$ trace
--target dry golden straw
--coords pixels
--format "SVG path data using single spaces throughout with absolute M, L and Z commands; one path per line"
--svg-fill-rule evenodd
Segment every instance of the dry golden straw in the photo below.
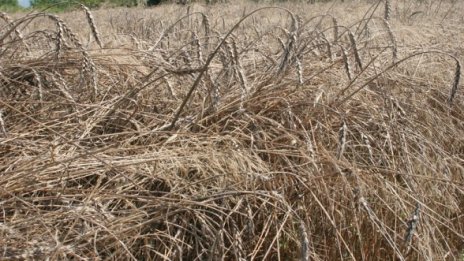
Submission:
M 193 1 L 188 9 L 169 3 L 151 8 L 89 10 L 83 6 L 88 21 L 83 21 L 82 11 L 54 14 L 34 12 L 3 15 L 0 24 L 0 260 L 384 260 L 461 260 L 464 252 L 464 191 L 464 126 L 464 97 L 460 89 L 463 34 L 459 30 L 464 3 L 444 1 L 440 5 L 403 5 L 401 1 L 364 1 L 302 2 L 268 3 L 245 2 L 208 5 Z M 101 48 L 86 47 L 83 39 L 94 40 Z M 416 9 L 424 15 L 408 18 Z

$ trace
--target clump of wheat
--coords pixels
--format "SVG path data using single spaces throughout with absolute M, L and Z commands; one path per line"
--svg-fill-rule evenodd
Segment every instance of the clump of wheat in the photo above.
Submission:
M 455 259 L 463 252 L 462 147 L 464 112 L 460 85 L 462 53 L 457 42 L 438 37 L 439 31 L 421 32 L 434 27 L 439 19 L 424 20 L 420 27 L 376 16 L 383 1 L 373 4 L 357 3 L 356 9 L 369 11 L 344 15 L 355 3 L 334 4 L 328 11 L 326 4 L 314 4 L 309 11 L 301 4 L 272 7 L 256 4 L 192 6 L 187 11 L 168 4 L 150 10 L 134 9 L 96 10 L 86 14 L 93 38 L 101 43 L 101 33 L 113 39 L 112 48 L 86 49 L 81 40 L 90 30 L 80 30 L 80 13 L 69 13 L 63 19 L 56 15 L 36 13 L 19 16 L 1 29 L 0 76 L 0 213 L 0 259 L 84 259 L 155 260 L 159 259 L 258 260 L 300 259 L 305 260 L 374 260 L 379 258 L 404 260 Z M 11 26 L 19 28 L 30 49 L 25 51 Z M 443 89 L 451 70 L 454 77 L 450 92 Z M 450 28 L 457 28 L 459 17 L 450 12 Z

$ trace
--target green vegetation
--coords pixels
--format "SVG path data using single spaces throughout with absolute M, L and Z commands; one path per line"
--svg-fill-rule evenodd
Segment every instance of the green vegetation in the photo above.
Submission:
M 17 0 L 2 0 L 0 3 L 0 11 L 4 11 L 9 12 L 16 11 L 22 8 L 18 5 L 18 4 Z
M 16 0 L 3 0 L 0 4 L 2 6 L 18 6 L 18 4 Z
M 53 0 L 32 0 L 31 2 L 31 6 L 37 8 L 42 8 L 50 6 L 55 6 L 53 5 L 59 6 L 59 8 L 67 9 L 68 8 L 76 5 L 76 3 L 81 3 L 85 5 L 90 8 L 94 8 L 99 6 L 103 1 L 101 0 L 80 0 L 75 2 L 71 1 Z

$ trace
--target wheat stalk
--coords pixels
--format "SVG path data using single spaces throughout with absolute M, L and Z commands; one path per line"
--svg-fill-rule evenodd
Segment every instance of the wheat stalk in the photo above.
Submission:
M 448 99 L 448 103 L 451 105 L 455 96 L 457 92 L 460 80 L 461 74 L 461 65 L 459 60 L 455 58 L 456 63 L 455 74 L 452 87 L 451 90 L 450 95 Z
M 232 52 L 234 61 L 234 66 L 237 76 L 238 79 L 240 83 L 241 88 L 240 109 L 242 111 L 243 107 L 244 102 L 248 95 L 249 89 L 247 85 L 247 80 L 241 64 L 238 50 L 236 44 L 235 40 L 232 38 L 231 39 Z
M 384 19 L 382 19 L 387 30 L 387 32 L 389 36 L 390 40 L 392 44 L 392 59 L 394 63 L 397 59 L 397 52 L 398 54 L 397 46 L 397 42 L 389 23 L 388 20 Z
M 347 127 L 345 119 L 344 121 L 343 119 L 342 124 L 339 130 L 339 136 L 337 154 L 337 159 L 340 160 L 344 152 L 346 145 Z
M 81 7 L 84 11 L 89 25 L 91 29 L 92 34 L 100 48 L 104 48 L 100 39 L 101 37 L 96 25 L 95 20 L 90 10 L 85 5 L 81 4 L 80 5 Z
M 369 26 L 369 24 L 366 24 L 363 32 L 364 32 L 363 34 L 365 38 L 369 39 L 371 36 L 371 30 Z M 366 43 L 367 45 L 367 40 Z
M 296 59 L 296 66 L 298 77 L 298 81 L 301 86 L 304 82 L 303 75 L 303 67 L 301 62 L 299 58 L 297 56 Z
M 84 52 L 85 52 L 84 48 L 80 41 L 78 39 L 77 35 L 71 30 L 69 28 L 64 21 L 59 18 L 58 16 L 50 14 L 45 14 L 45 16 L 49 18 L 56 23 L 56 24 L 58 28 L 57 40 L 57 42 L 58 40 L 56 53 L 59 55 L 64 48 L 62 47 L 66 47 L 66 49 L 70 49 L 70 46 L 67 44 L 65 36 L 69 37 L 69 38 L 74 45 L 80 50 Z
M 196 49 L 197 59 L 200 63 L 201 65 L 204 61 L 203 56 L 202 49 L 199 38 L 195 32 L 192 33 L 193 42 L 195 46 Z
M 331 62 L 333 62 L 334 57 L 333 56 L 331 44 L 325 36 L 325 34 L 323 33 L 319 33 L 320 37 L 323 41 L 324 42 L 326 47 L 327 47 L 327 52 Z
M 7 24 L 10 24 L 12 20 L 5 12 L 0 12 L 0 18 L 4 20 Z
M 210 23 L 207 15 L 203 14 L 202 15 L 202 22 L 204 27 L 205 35 L 205 49 L 208 53 L 209 48 L 210 38 Z
M 354 54 L 354 56 L 358 67 L 361 71 L 363 68 L 362 62 L 361 60 L 357 46 L 357 44 L 354 36 L 352 32 L 350 31 L 348 31 L 349 38 Z
M 339 36 L 339 28 L 337 19 L 334 17 L 332 17 L 333 27 L 333 38 L 334 36 L 333 44 L 336 44 L 338 40 Z
M 239 230 L 235 222 L 233 222 L 234 224 L 233 228 L 234 234 L 234 247 L 233 249 L 235 257 L 237 261 L 245 261 L 245 254 L 244 247 L 245 245 L 242 239 L 241 232 L 239 232 Z
M 181 51 L 182 56 L 183 60 L 185 63 L 187 67 L 188 68 L 192 68 L 192 59 L 188 51 L 184 47 Z
M 17 37 L 20 41 L 26 48 L 26 51 L 29 51 L 29 47 L 24 40 L 24 37 L 20 30 L 19 31 L 18 27 L 13 25 L 13 21 L 6 13 L 2 12 L 0 12 L 0 18 L 4 20 L 7 24 L 7 27 L 11 29 L 12 28 Z M 0 40 L 0 46 L 1 44 L 2 46 L 1 42 Z M 1 46 L 0 47 L 1 49 Z
M 55 73 L 51 75 L 51 77 L 55 85 L 60 91 L 67 100 L 72 104 L 76 104 L 76 102 L 75 100 L 68 90 L 67 85 L 66 87 L 66 82 L 60 74 L 56 73 Z
M 375 162 L 374 159 L 373 152 L 370 140 L 369 140 L 368 136 L 363 133 L 361 133 L 361 137 L 364 143 L 367 148 L 369 156 L 369 159 L 372 164 L 376 163 Z
M 299 225 L 300 238 L 301 252 L 301 261 L 310 261 L 310 253 L 311 255 L 310 246 L 309 238 L 307 230 L 306 225 L 303 220 L 300 220 Z
M 339 46 L 341 50 L 342 57 L 344 65 L 345 71 L 349 80 L 351 81 L 352 79 L 351 67 L 349 61 L 348 56 L 343 46 L 339 45 Z
M 63 23 L 59 18 L 54 16 L 49 16 L 52 18 L 56 17 L 55 18 L 56 24 L 58 28 L 58 32 L 56 37 L 57 41 L 56 48 L 55 52 L 58 59 L 61 55 L 62 51 L 67 45 L 64 35 L 64 27 Z
M 410 219 L 408 220 L 407 225 L 408 226 L 406 232 L 404 239 L 405 244 L 407 245 L 406 254 L 406 256 L 411 249 L 412 245 L 411 241 L 413 237 L 416 232 L 419 221 L 420 215 L 421 206 L 418 202 L 414 211 Z
M 384 19 L 388 21 L 389 19 L 390 21 L 391 11 L 391 5 L 390 0 L 385 0 L 384 15 Z
M 3 119 L 3 112 L 0 108 L 0 129 L 4 136 L 6 137 L 7 135 L 7 133 L 4 120 Z
M 84 52 L 82 68 L 83 72 L 87 74 L 85 77 L 88 76 L 90 77 L 90 82 L 93 89 L 93 92 L 94 98 L 99 94 L 98 85 L 97 74 L 98 72 L 95 64 L 88 54 Z
M 39 100 L 41 102 L 43 102 L 43 86 L 41 78 L 36 69 L 31 69 L 32 72 L 35 80 L 37 84 Z

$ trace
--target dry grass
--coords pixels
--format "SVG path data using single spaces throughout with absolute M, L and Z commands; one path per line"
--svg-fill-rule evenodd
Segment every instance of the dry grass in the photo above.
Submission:
M 460 85 L 463 34 L 461 24 L 464 5 L 439 0 L 440 4 L 410 4 L 403 1 L 380 1 L 372 5 L 362 3 L 326 4 L 288 4 L 273 8 L 252 4 L 179 7 L 168 5 L 153 9 L 117 9 L 92 13 L 86 9 L 58 16 L 39 13 L 0 17 L 0 204 L 0 259 L 161 260 L 460 260 L 464 250 L 464 101 Z

